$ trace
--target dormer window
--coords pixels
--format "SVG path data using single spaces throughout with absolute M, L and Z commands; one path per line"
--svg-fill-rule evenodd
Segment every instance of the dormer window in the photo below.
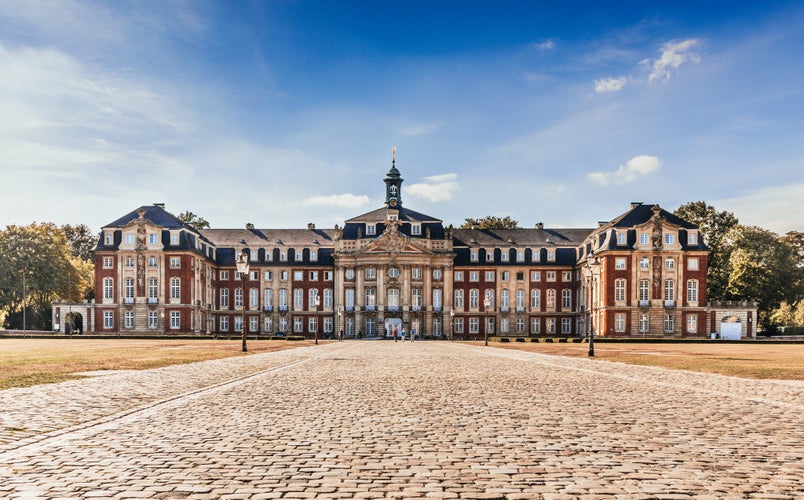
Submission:
M 108 232 L 104 233 L 104 244 L 107 246 L 111 246 L 113 243 L 113 233 L 111 232 Z
M 154 233 L 150 233 L 148 236 L 150 245 L 154 245 L 158 243 L 158 239 L 157 237 L 158 235 Z
M 617 235 L 617 245 L 626 245 L 626 241 L 627 235 L 625 232 L 618 232 Z
M 689 231 L 691 232 L 688 232 L 688 245 L 693 246 L 697 246 L 698 242 L 698 233 L 693 231 Z
M 532 251 L 532 261 L 534 262 L 538 262 L 540 261 L 541 249 L 535 248 Z
M 556 251 L 551 249 L 552 250 L 548 250 L 547 255 L 547 260 L 550 262 L 554 262 L 556 259 Z
M 674 245 L 675 243 L 675 233 L 665 233 L 664 237 L 664 241 L 665 245 Z
M 376 224 L 366 224 L 366 235 L 376 235 Z
M 170 241 L 171 245 L 177 245 L 179 244 L 179 240 L 180 234 L 177 232 L 172 232 L 171 235 Z
M 135 234 L 131 233 L 129 233 L 125 235 L 125 241 L 127 245 L 134 245 L 135 241 Z
M 493 262 L 494 260 L 494 250 L 491 250 L 487 249 L 486 252 L 486 256 L 487 262 Z
M 421 224 L 412 224 L 411 227 L 411 234 L 414 235 L 421 235 Z

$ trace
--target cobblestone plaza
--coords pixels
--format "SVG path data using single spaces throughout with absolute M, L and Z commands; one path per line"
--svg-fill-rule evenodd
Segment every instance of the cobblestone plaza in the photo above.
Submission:
M 57 384 L 0 391 L 0 498 L 581 498 L 801 498 L 804 494 L 804 382 L 760 381 L 553 356 L 444 342 L 350 341 L 151 370 L 118 373 Z

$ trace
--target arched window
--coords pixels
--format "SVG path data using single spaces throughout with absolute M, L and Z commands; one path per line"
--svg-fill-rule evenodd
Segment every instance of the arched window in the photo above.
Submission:
M 103 278 L 103 287 L 104 299 L 113 299 L 114 280 L 110 277 Z
M 620 302 L 625 302 L 626 286 L 626 279 L 615 279 L 615 301 Z
M 688 280 L 687 285 L 687 302 L 698 302 L 698 280 L 691 279 L 693 280 Z

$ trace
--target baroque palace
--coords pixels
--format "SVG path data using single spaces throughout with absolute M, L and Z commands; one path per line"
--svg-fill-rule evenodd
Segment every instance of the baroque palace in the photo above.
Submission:
M 744 337 L 754 336 L 751 323 L 756 316 L 755 307 L 715 308 L 706 302 L 707 248 L 696 227 L 654 204 L 632 203 L 628 212 L 590 229 L 547 229 L 540 223 L 528 229 L 456 229 L 435 218 L 402 206 L 402 178 L 394 160 L 385 178 L 385 206 L 345 221 L 343 227 L 322 230 L 309 223 L 307 229 L 194 229 L 166 211 L 162 204 L 143 206 L 103 227 L 95 253 L 95 302 L 80 304 L 53 304 L 54 328 L 66 332 L 68 327 L 89 333 L 119 335 L 233 335 L 245 327 L 248 334 L 271 335 L 277 334 L 329 337 L 343 330 L 345 337 L 382 337 L 403 329 L 428 338 L 481 339 L 485 336 L 522 337 L 598 336 L 670 338 L 708 338 L 711 332 L 730 331 Z M 235 265 L 239 255 L 245 256 L 250 269 L 242 280 Z

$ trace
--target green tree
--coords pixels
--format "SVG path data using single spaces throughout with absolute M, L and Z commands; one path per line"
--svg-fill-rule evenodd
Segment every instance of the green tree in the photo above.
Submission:
M 207 229 L 211 227 L 208 221 L 190 211 L 186 211 L 178 214 L 178 219 L 187 224 L 193 227 L 198 230 L 203 229 Z
M 768 325 L 771 312 L 779 307 L 783 300 L 793 304 L 796 300 L 795 286 L 799 272 L 796 257 L 792 249 L 781 241 L 777 234 L 759 227 L 738 225 L 730 230 L 724 237 L 724 245 L 728 247 L 730 273 L 726 288 L 726 299 L 731 300 L 757 300 L 761 318 Z
M 476 227 L 480 229 L 516 229 L 518 226 L 518 221 L 510 218 L 510 216 L 500 217 L 489 215 L 479 219 L 473 218 L 466 218 L 465 223 L 460 226 L 459 229 L 472 229 Z
M 98 242 L 99 235 L 91 231 L 88 226 L 81 224 L 76 226 L 68 225 L 61 226 L 61 229 L 64 233 L 68 243 L 72 249 L 72 255 L 79 258 L 84 261 L 91 261 L 93 256 L 94 249 Z
M 72 250 L 63 231 L 52 223 L 32 224 L 25 226 L 10 225 L 0 233 L 0 306 L 9 314 L 6 319 L 7 327 L 49 330 L 51 326 L 51 304 L 55 300 L 79 297 L 81 288 L 88 278 L 86 270 L 79 269 L 78 262 L 84 262 L 71 255 Z
M 684 204 L 674 211 L 674 214 L 689 222 L 697 225 L 704 240 L 710 250 L 708 261 L 707 293 L 710 300 L 725 300 L 727 296 L 726 289 L 729 279 L 729 248 L 724 245 L 724 239 L 726 234 L 739 223 L 733 213 L 726 211 L 719 211 L 712 206 L 703 201 L 697 201 Z

